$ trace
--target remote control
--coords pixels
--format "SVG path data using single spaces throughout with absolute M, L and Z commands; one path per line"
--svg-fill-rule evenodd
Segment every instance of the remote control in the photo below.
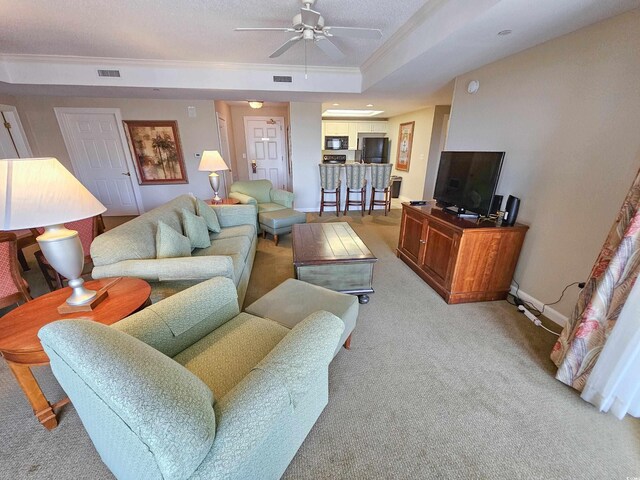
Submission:
M 420 206 L 427 205 L 427 201 L 423 200 L 415 200 L 408 202 L 413 206 Z

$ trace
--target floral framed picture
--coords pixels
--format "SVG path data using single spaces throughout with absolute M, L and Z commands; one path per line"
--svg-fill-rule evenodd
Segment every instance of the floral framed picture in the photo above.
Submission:
M 400 171 L 409 171 L 411 156 L 413 136 L 415 124 L 415 121 L 401 124 L 399 126 L 397 158 L 395 168 Z
M 177 121 L 132 121 L 126 120 L 124 124 L 130 148 L 137 172 L 140 185 L 177 184 L 184 184 L 188 182 L 177 125 Z

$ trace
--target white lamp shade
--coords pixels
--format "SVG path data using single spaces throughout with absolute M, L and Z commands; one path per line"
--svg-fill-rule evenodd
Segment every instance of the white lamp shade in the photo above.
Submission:
M 0 159 L 0 212 L 0 230 L 12 230 L 55 225 L 91 217 L 103 213 L 106 209 L 56 158 L 31 158 L 27 159 Z
M 228 166 L 227 166 L 222 157 L 218 151 L 203 151 L 201 161 L 198 170 L 201 171 L 207 171 L 211 172 L 220 171 L 225 171 L 229 170 Z

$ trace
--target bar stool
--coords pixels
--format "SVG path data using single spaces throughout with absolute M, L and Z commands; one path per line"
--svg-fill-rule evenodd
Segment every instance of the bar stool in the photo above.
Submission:
M 336 206 L 336 215 L 339 216 L 340 208 L 340 197 L 341 181 L 340 177 L 341 171 L 341 165 L 337 164 L 319 164 L 321 183 L 321 202 L 319 216 L 321 216 L 324 210 L 325 206 Z M 334 201 L 325 200 L 325 195 L 334 195 L 335 197 Z
M 392 164 L 371 164 L 371 183 L 372 187 L 371 192 L 371 198 L 369 206 L 369 215 L 371 214 L 375 205 L 384 205 L 384 214 L 386 216 L 391 207 L 391 174 L 393 166 Z M 375 199 L 376 190 L 380 193 L 384 193 L 384 199 L 378 200 Z
M 344 214 L 346 215 L 351 205 L 358 206 L 361 208 L 362 216 L 364 216 L 366 199 L 365 194 L 367 181 L 365 177 L 365 165 L 356 163 L 345 165 L 347 189 L 346 190 L 346 197 Z M 359 195 L 358 199 L 352 201 L 351 196 L 352 194 Z

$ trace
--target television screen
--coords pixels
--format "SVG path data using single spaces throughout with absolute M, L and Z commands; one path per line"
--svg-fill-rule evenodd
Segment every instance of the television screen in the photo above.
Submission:
M 505 153 L 501 152 L 480 152 L 442 151 L 434 193 L 434 197 L 438 203 L 447 206 L 454 206 L 464 210 L 483 215 L 489 215 L 493 197 L 496 189 Z

